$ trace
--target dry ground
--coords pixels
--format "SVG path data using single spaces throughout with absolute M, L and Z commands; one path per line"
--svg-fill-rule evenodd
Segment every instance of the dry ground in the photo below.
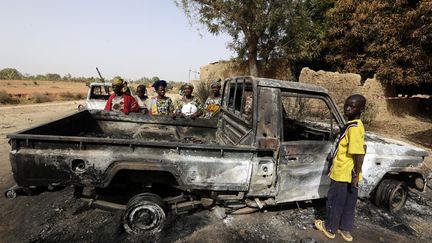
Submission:
M 3 91 L 10 95 L 14 98 L 19 100 L 20 104 L 41 103 L 51 101 L 60 101 L 77 99 L 81 99 L 87 97 L 88 88 L 85 82 L 54 81 L 42 81 L 20 80 L 0 80 L 0 92 Z M 179 98 L 177 89 L 168 91 L 167 95 L 173 99 Z M 151 87 L 147 87 L 149 97 L 155 96 L 156 94 Z M 137 84 L 132 84 L 131 89 L 135 91 Z M 36 101 L 36 97 L 39 97 L 38 101 Z M 0 108 L 2 105 L 0 99 Z
M 121 214 L 86 208 L 85 204 L 73 198 L 71 188 L 62 191 L 42 194 L 31 197 L 19 197 L 12 201 L 0 196 L 0 242 L 113 242 L 150 242 L 154 241 L 169 242 L 298 242 L 303 238 L 303 242 L 329 242 L 312 227 L 313 219 L 323 215 L 324 205 L 322 201 L 297 205 L 289 205 L 254 214 L 233 216 L 220 220 L 211 212 L 206 210 L 171 218 L 168 226 L 161 235 L 143 238 L 128 237 L 121 229 L 119 225 Z M 377 208 L 367 201 L 359 201 L 354 237 L 359 242 L 432 242 L 432 234 L 430 228 L 432 221 L 432 192 L 428 191 L 425 195 L 418 197 L 414 193 L 401 213 L 393 214 Z M 0 192 L 13 185 L 8 158 L 9 147 L 4 135 L 32 126 L 53 120 L 75 111 L 79 102 L 48 103 L 33 105 L 0 107 Z M 432 125 L 430 120 L 420 120 L 414 117 L 395 118 L 391 121 L 383 122 L 370 128 L 395 137 L 403 139 L 411 134 L 424 133 L 431 135 Z M 335 242 L 343 242 L 339 236 Z
M 6 92 L 15 96 L 19 96 L 30 95 L 36 93 L 49 93 L 54 94 L 68 91 L 72 93 L 82 93 L 86 95 L 88 88 L 84 82 L 78 82 L 56 81 L 42 81 L 20 80 L 0 80 L 0 90 L 4 90 Z

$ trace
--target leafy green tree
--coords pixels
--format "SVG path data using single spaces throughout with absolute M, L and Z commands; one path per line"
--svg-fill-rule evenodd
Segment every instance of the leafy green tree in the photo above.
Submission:
M 155 76 L 151 78 L 152 83 L 156 81 L 160 80 L 160 78 L 156 76 Z
M 69 81 L 72 80 L 72 75 L 69 73 L 65 75 L 62 77 L 62 81 L 63 80 Z
M 7 80 L 20 80 L 24 77 L 23 76 L 17 69 L 13 68 L 5 68 L 1 70 L 0 71 L 0 79 Z
M 54 81 L 56 81 L 61 80 L 61 76 L 59 74 L 53 73 L 47 73 L 45 76 L 47 80 Z
M 44 75 L 39 74 L 37 75 L 36 75 L 35 79 L 38 80 L 47 80 L 47 77 Z
M 327 53 L 326 60 L 339 70 L 360 73 L 364 78 L 371 77 L 376 74 L 379 79 L 389 84 L 416 85 L 432 81 L 432 1 L 428 0 L 367 0 L 363 1 L 347 0 L 345 1 L 337 1 L 334 7 L 328 13 L 329 28 L 326 43 Z
M 240 1 L 234 0 L 176 0 L 177 5 L 182 7 L 189 19 L 205 26 L 210 33 L 217 35 L 224 32 L 232 37 L 232 41 L 228 46 L 236 51 L 240 58 L 244 58 L 248 60 L 250 75 L 259 76 L 258 63 L 259 58 L 265 63 L 272 58 L 276 58 L 282 55 L 283 51 L 290 48 L 290 38 L 293 36 L 285 34 L 294 21 L 295 23 L 299 13 L 297 12 L 303 1 L 287 0 L 244 0 Z
M 334 7 L 335 0 L 306 0 L 298 2 L 294 10 L 296 17 L 292 20 L 290 25 L 286 26 L 284 30 L 285 36 L 281 41 L 280 48 L 280 55 L 276 58 L 279 62 L 275 65 L 286 64 L 290 69 L 293 76 L 298 77 L 303 67 L 307 66 L 313 69 L 322 69 L 329 70 L 330 68 L 324 57 L 326 52 L 325 45 L 323 45 L 323 41 L 325 40 L 328 28 L 328 23 L 327 12 Z

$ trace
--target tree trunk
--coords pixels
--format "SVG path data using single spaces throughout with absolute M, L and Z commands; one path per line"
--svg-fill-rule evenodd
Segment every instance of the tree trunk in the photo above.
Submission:
M 252 76 L 258 77 L 259 76 L 257 58 L 257 51 L 258 37 L 256 36 L 250 36 L 252 37 L 248 38 L 248 58 L 249 70 L 249 74 Z

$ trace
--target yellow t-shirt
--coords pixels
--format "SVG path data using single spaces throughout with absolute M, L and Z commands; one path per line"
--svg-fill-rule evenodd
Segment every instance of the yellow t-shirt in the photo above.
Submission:
M 339 137 L 337 146 L 335 154 L 332 165 L 330 171 L 330 178 L 336 181 L 341 182 L 352 182 L 352 172 L 354 168 L 354 155 L 359 154 L 365 154 L 364 145 L 365 145 L 364 138 L 365 133 L 363 124 L 360 119 L 356 119 L 348 122 L 342 131 Z M 358 176 L 359 176 L 359 181 L 363 180 L 361 172 Z

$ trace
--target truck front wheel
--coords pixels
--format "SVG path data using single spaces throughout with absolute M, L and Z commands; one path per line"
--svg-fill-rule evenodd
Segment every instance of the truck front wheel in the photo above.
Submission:
M 386 208 L 390 211 L 395 212 L 403 208 L 406 202 L 408 194 L 408 190 L 405 182 L 392 179 L 384 179 L 379 185 L 375 193 L 375 204 L 378 206 L 382 206 Z
M 128 203 L 125 211 L 123 217 L 123 225 L 126 231 L 130 234 L 137 235 L 141 235 L 147 233 L 156 233 L 161 231 L 163 227 L 166 217 L 164 209 L 164 204 L 162 200 L 158 195 L 151 193 L 140 193 L 130 199 Z

